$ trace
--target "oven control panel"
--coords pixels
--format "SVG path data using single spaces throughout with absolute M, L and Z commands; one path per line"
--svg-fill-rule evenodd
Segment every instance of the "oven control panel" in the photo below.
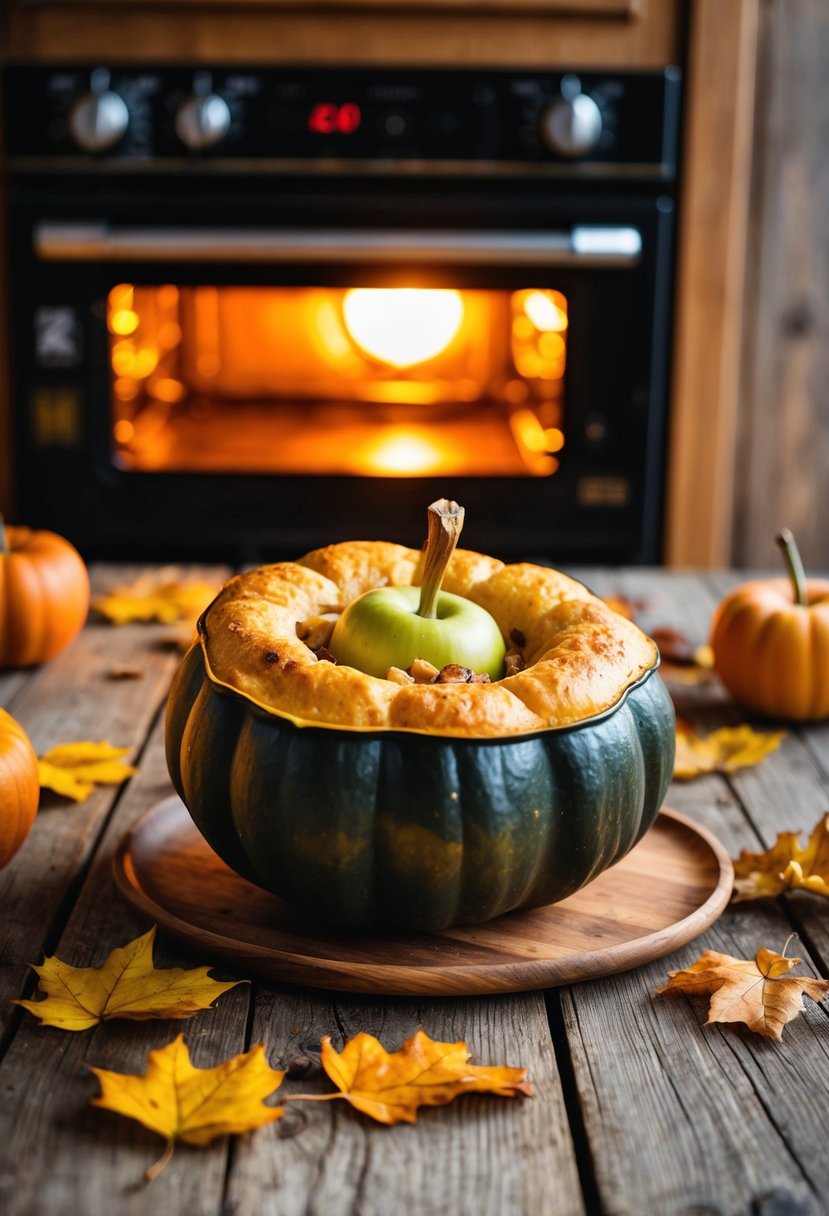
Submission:
M 520 70 L 242 68 L 98 66 L 8 66 L 4 73 L 7 151 L 13 168 L 163 167 L 193 172 L 194 163 L 211 162 L 237 170 L 343 172 L 361 165 L 426 173 L 434 168 L 513 173 L 545 167 L 549 173 L 622 172 L 627 176 L 671 178 L 675 175 L 681 79 L 678 69 L 636 73 Z

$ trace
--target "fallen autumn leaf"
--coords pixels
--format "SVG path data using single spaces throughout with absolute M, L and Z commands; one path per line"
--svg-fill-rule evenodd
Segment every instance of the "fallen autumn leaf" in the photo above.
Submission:
M 799 832 L 781 832 L 773 846 L 762 852 L 743 850 L 734 864 L 735 880 L 732 901 L 738 902 L 776 895 L 788 889 L 805 889 L 829 898 L 829 812 L 815 826 L 805 847 L 801 847 Z
M 93 1105 L 110 1110 L 135 1120 L 166 1139 L 164 1154 L 144 1174 L 148 1182 L 157 1177 L 169 1162 L 176 1142 L 204 1145 L 221 1136 L 246 1132 L 279 1119 L 285 1108 L 264 1106 L 264 1099 L 278 1089 L 285 1073 L 271 1069 L 266 1060 L 264 1046 L 260 1044 L 209 1069 L 194 1068 L 182 1034 L 163 1048 L 148 1053 L 146 1074 L 142 1075 L 123 1074 L 92 1067 L 101 1087 L 101 1095 L 91 1100 Z
M 803 994 L 819 1003 L 829 989 L 829 981 L 810 977 L 789 977 L 786 973 L 803 960 L 789 957 L 762 947 L 753 960 L 742 960 L 711 950 L 704 951 L 691 967 L 668 972 L 669 983 L 657 990 L 658 994 L 701 996 L 711 996 L 707 1024 L 718 1022 L 740 1022 L 759 1035 L 777 1040 L 781 1039 L 783 1026 L 803 1011 Z
M 778 748 L 785 735 L 785 731 L 759 732 L 744 724 L 736 727 L 722 727 L 704 736 L 679 725 L 677 729 L 677 744 L 674 776 L 675 780 L 688 780 L 702 774 L 713 772 L 731 772 L 743 767 L 755 766 Z
M 93 791 L 96 784 L 121 784 L 138 771 L 134 767 L 124 763 L 121 758 L 129 752 L 129 748 L 114 747 L 105 742 L 80 741 L 55 745 L 37 760 L 40 786 L 79 802 L 84 801 Z
M 322 1039 L 321 1064 L 340 1092 L 321 1095 L 290 1095 L 289 1101 L 345 1099 L 358 1110 L 387 1125 L 403 1122 L 414 1123 L 420 1106 L 446 1105 L 465 1092 L 486 1092 L 509 1097 L 519 1094 L 532 1096 L 532 1086 L 526 1079 L 527 1069 L 468 1065 L 470 1054 L 464 1042 L 446 1043 L 432 1040 L 420 1029 L 395 1052 L 387 1052 L 373 1035 L 360 1033 L 348 1041 L 339 1054 L 327 1035 Z
M 141 576 L 131 583 L 111 587 L 106 595 L 92 598 L 91 607 L 115 625 L 155 621 L 166 625 L 189 619 L 195 620 L 215 596 L 218 589 L 215 584 L 200 580 L 181 579 L 178 570 L 167 568 L 154 573 Z
M 39 989 L 47 996 L 43 1001 L 19 1000 L 15 1002 L 39 1018 L 42 1025 L 74 1031 L 82 1031 L 103 1021 L 114 1019 L 145 1020 L 155 1018 L 184 1019 L 208 1007 L 224 992 L 245 981 L 217 982 L 208 977 L 209 967 L 155 969 L 152 956 L 156 930 L 154 926 L 149 932 L 112 951 L 102 967 L 74 967 L 55 957 L 46 958 L 41 966 L 32 966 L 39 978 Z

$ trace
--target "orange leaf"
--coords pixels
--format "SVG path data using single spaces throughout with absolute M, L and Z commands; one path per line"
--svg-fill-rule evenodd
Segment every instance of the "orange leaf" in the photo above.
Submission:
M 271 1069 L 265 1058 L 264 1046 L 260 1044 L 209 1069 L 193 1068 L 182 1034 L 161 1049 L 149 1052 L 146 1074 L 142 1075 L 122 1074 L 96 1068 L 91 1069 L 101 1084 L 101 1093 L 91 1104 L 130 1117 L 165 1138 L 167 1143 L 164 1155 L 144 1175 L 149 1181 L 158 1175 L 170 1159 L 174 1144 L 179 1140 L 196 1145 L 205 1145 L 217 1137 L 245 1132 L 279 1119 L 285 1108 L 264 1106 L 264 1099 L 280 1087 L 285 1073 Z
M 471 1092 L 485 1092 L 511 1097 L 517 1094 L 532 1095 L 532 1086 L 526 1079 L 527 1070 L 519 1068 L 474 1066 L 467 1064 L 470 1054 L 463 1041 L 451 1044 L 433 1041 L 422 1031 L 418 1031 L 396 1052 L 388 1053 L 375 1037 L 362 1032 L 346 1043 L 340 1054 L 334 1049 L 328 1036 L 322 1039 L 321 1060 L 323 1068 L 341 1092 L 324 1098 L 346 1098 L 356 1109 L 389 1126 L 401 1122 L 415 1123 L 418 1108 L 429 1105 L 445 1105 L 461 1094 Z M 301 1095 L 320 1099 L 319 1095 Z
M 762 852 L 743 850 L 734 864 L 735 879 L 733 901 L 738 902 L 776 895 L 788 889 L 802 888 L 829 898 L 829 812 L 815 825 L 806 847 L 801 847 L 798 832 L 784 832 L 779 834 L 776 843 L 770 848 Z
M 209 1007 L 218 996 L 243 981 L 219 982 L 208 978 L 209 967 L 155 969 L 152 954 L 156 931 L 154 926 L 150 931 L 111 953 L 102 967 L 77 968 L 65 963 L 56 957 L 47 957 L 41 966 L 32 967 L 39 977 L 39 987 L 47 999 L 36 1001 L 20 1000 L 15 1002 L 28 1010 L 40 1019 L 41 1024 L 74 1031 L 82 1031 L 103 1021 L 115 1019 L 144 1020 L 154 1018 L 185 1018 Z
M 38 759 L 39 785 L 78 802 L 84 801 L 93 791 L 96 784 L 120 784 L 136 773 L 137 769 L 124 763 L 122 758 L 131 749 L 114 747 L 105 742 L 78 741 L 54 746 Z
M 790 977 L 785 974 L 803 960 L 790 958 L 763 947 L 758 951 L 754 960 L 743 960 L 713 951 L 705 951 L 690 968 L 668 972 L 670 982 L 657 992 L 711 997 L 707 1025 L 716 1022 L 740 1022 L 758 1034 L 777 1040 L 781 1039 L 783 1026 L 797 1016 L 803 1009 L 802 996 L 806 995 L 816 1002 L 821 1001 L 829 988 L 829 981 L 814 978 Z
M 176 568 L 166 568 L 154 573 L 141 576 L 132 583 L 112 587 L 105 596 L 92 598 L 92 607 L 118 626 L 135 621 L 147 622 L 154 621 L 169 625 L 182 620 L 195 621 L 215 596 L 218 588 L 215 584 L 200 580 L 183 580 Z
M 679 724 L 677 730 L 677 744 L 674 779 L 690 779 L 704 773 L 717 772 L 730 772 L 743 767 L 756 765 L 779 746 L 786 732 L 778 731 L 761 733 L 744 724 L 736 727 L 723 727 L 703 737 Z

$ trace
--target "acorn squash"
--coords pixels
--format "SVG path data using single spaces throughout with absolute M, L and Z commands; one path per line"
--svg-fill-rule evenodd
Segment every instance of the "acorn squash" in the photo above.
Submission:
M 351 599 L 375 585 L 418 582 L 419 553 L 379 542 L 329 546 L 298 561 L 257 569 L 232 580 L 200 619 L 198 641 L 183 660 L 171 690 L 166 725 L 167 757 L 173 783 L 209 844 L 235 871 L 284 898 L 310 919 L 342 927 L 436 931 L 563 899 L 624 855 L 642 836 L 658 814 L 673 769 L 675 712 L 658 672 L 659 653 L 650 639 L 570 578 L 541 566 L 513 566 L 459 549 L 451 560 L 445 586 L 487 607 L 511 646 L 518 638 L 526 661 L 523 670 L 491 683 L 395 683 L 334 662 L 299 639 L 305 623 L 334 618 Z

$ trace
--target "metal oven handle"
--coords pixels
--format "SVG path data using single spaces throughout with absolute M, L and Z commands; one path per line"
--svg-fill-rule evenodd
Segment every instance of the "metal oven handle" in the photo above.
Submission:
M 639 263 L 642 246 L 641 233 L 633 227 L 577 226 L 561 231 L 468 230 L 464 231 L 395 230 L 113 227 L 104 223 L 77 223 L 50 221 L 35 225 L 33 246 L 39 259 L 50 262 L 115 261 L 307 263 L 405 263 L 457 265 L 551 267 L 579 266 L 630 267 Z

